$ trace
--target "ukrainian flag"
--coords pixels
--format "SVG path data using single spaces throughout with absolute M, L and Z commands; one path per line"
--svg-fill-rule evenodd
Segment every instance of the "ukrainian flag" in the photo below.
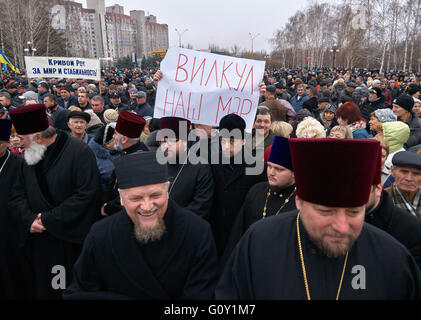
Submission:
M 20 70 L 14 67 L 13 65 L 3 52 L 4 51 L 0 50 L 0 63 L 2 63 L 10 67 L 10 69 L 18 73 L 20 73 Z

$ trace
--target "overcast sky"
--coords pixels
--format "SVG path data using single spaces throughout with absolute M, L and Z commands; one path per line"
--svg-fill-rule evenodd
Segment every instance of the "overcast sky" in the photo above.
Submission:
M 261 0 L 257 1 L 243 0 L 154 0 L 147 1 L 131 0 L 105 0 L 106 7 L 115 4 L 124 6 L 125 14 L 129 15 L 130 10 L 142 10 L 157 17 L 157 23 L 169 24 L 169 46 L 178 46 L 179 38 L 176 28 L 181 32 L 188 29 L 182 36 L 182 45 L 191 44 L 194 49 L 207 49 L 209 44 L 214 44 L 222 48 L 229 49 L 236 45 L 243 49 L 251 50 L 251 33 L 253 37 L 259 34 L 253 41 L 253 51 L 265 50 L 269 52 L 273 49 L 268 41 L 273 35 L 274 31 L 283 26 L 288 19 L 298 10 L 304 9 L 309 1 L 305 0 Z M 76 0 L 80 2 L 86 9 L 86 0 Z

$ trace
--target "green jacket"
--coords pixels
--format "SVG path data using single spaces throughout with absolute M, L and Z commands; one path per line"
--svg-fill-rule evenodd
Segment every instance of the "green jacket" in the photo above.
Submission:
M 403 122 L 399 121 L 395 121 L 393 122 L 387 122 L 383 123 L 383 134 L 384 138 L 389 144 L 389 153 L 392 153 L 402 148 L 407 141 L 410 135 L 410 130 L 408 125 Z

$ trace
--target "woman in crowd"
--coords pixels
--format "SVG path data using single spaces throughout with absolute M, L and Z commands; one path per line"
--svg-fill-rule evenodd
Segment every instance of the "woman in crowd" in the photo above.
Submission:
M 351 130 L 354 139 L 360 139 L 369 138 L 369 135 L 365 128 L 366 128 L 366 123 L 361 114 L 360 110 L 356 104 L 352 102 L 347 102 L 340 106 L 336 113 L 337 119 L 338 124 L 344 126 L 348 126 Z
M 376 110 L 370 114 L 369 127 L 370 131 L 373 132 L 374 137 L 383 137 L 383 123 L 397 121 L 397 117 L 393 112 L 391 109 L 379 109 L 377 110 Z
M 347 139 L 353 139 L 352 133 L 350 127 L 338 125 L 332 128 L 328 137 L 328 138 Z
M 336 120 L 336 106 L 332 104 L 328 104 L 324 109 L 317 120 L 324 126 L 326 133 L 327 137 L 329 135 L 332 128 L 338 124 Z

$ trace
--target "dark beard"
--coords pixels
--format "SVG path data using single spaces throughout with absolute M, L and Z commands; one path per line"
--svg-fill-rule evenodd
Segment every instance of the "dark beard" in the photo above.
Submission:
M 356 239 L 352 237 L 350 239 L 350 243 L 346 246 L 341 246 L 339 249 L 338 247 L 334 248 L 328 245 L 320 239 L 315 239 L 309 235 L 310 240 L 328 257 L 331 258 L 336 258 L 347 255 L 345 254 L 350 251 Z

